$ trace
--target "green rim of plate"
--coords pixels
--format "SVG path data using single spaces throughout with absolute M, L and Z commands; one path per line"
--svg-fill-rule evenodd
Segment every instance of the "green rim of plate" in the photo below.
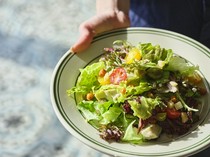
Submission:
M 55 77 L 53 81 L 52 90 L 54 97 L 55 105 L 60 114 L 67 124 L 75 131 L 71 133 L 75 136 L 74 132 L 86 140 L 104 149 L 102 150 L 99 149 L 98 150 L 106 153 L 108 152 L 102 151 L 104 150 L 113 151 L 113 154 L 117 154 L 116 153 L 124 155 L 147 156 L 161 156 L 172 155 L 178 156 L 180 153 L 180 155 L 193 154 L 204 149 L 205 148 L 210 144 L 210 134 L 196 143 L 192 143 L 192 145 L 187 147 L 182 146 L 184 147 L 183 148 L 172 151 L 168 150 L 167 152 L 155 153 L 157 152 L 151 153 L 145 153 L 128 151 L 117 149 L 107 145 L 101 143 L 92 138 L 87 134 L 78 128 L 69 118 L 66 113 L 61 104 L 60 96 L 58 92 L 57 92 L 59 88 L 59 83 L 60 77 L 64 68 L 69 61 L 74 57 L 74 54 L 69 54 L 64 56 L 62 61 L 58 68 L 57 68 L 55 73 Z M 188 44 L 197 49 L 204 54 L 209 58 L 210 58 L 210 51 L 209 49 L 198 42 L 190 38 L 185 36 L 178 33 L 173 32 L 160 29 L 148 28 L 141 28 L 135 27 L 137 28 L 132 28 L 122 29 L 116 30 L 101 34 L 94 38 L 93 43 L 99 40 L 113 36 L 125 34 L 129 33 L 130 34 L 150 34 L 163 36 L 170 37 Z M 90 146 L 92 146 L 87 143 L 89 142 L 83 142 Z M 210 111 L 208 111 L 207 116 L 209 115 Z M 209 89 L 209 85 L 207 85 L 208 87 Z M 202 146 L 202 148 L 200 147 L 198 146 Z

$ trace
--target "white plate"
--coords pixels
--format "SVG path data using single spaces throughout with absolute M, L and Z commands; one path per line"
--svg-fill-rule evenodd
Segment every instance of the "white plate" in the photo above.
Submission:
M 154 143 L 146 145 L 137 145 L 114 143 L 109 143 L 101 139 L 98 134 L 98 131 L 86 122 L 76 107 L 76 100 L 67 96 L 66 91 L 67 90 L 75 85 L 79 73 L 79 69 L 84 67 L 89 64 L 102 54 L 102 48 L 112 46 L 113 41 L 120 39 L 121 40 L 126 40 L 134 45 L 140 42 L 144 43 L 149 42 L 153 44 L 158 44 L 162 47 L 173 50 L 177 54 L 185 58 L 194 64 L 199 65 L 201 73 L 205 76 L 207 88 L 209 89 L 210 75 L 210 70 L 208 69 L 210 62 L 210 50 L 206 47 L 194 40 L 185 36 L 169 31 L 159 29 L 143 28 L 129 28 L 127 29 L 122 29 L 116 30 L 99 35 L 95 37 L 89 49 L 84 52 L 77 55 L 67 52 L 60 60 L 55 68 L 52 78 L 51 87 L 51 98 L 54 110 L 60 121 L 67 130 L 81 141 L 93 148 L 105 153 L 115 156 L 122 156 L 126 157 L 131 156 L 146 156 L 150 157 L 155 156 L 168 156 L 166 157 L 175 156 L 189 156 L 198 152 L 206 148 L 210 145 L 210 104 L 209 106 L 210 98 L 210 93 L 208 89 L 203 111 L 204 111 L 199 126 L 190 133 L 183 136 L 182 137 L 170 142 L 166 142 Z

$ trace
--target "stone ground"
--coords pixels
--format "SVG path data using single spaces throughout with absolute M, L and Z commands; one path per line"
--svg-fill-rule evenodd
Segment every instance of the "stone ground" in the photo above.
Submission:
M 56 117 L 52 108 L 49 93 L 51 75 L 56 64 L 60 58 L 70 47 L 76 40 L 78 36 L 78 27 L 81 22 L 90 17 L 95 13 L 95 1 L 87 0 L 33 0 L 0 0 L 0 64 L 0 125 L 0 156 L 3 157 L 105 157 L 107 156 L 85 145 L 70 134 L 65 130 Z

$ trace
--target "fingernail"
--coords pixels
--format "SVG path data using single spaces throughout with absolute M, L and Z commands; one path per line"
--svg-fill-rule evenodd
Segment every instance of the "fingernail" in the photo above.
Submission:
M 73 48 L 72 46 L 69 50 L 70 53 L 75 54 L 76 54 L 76 53 Z

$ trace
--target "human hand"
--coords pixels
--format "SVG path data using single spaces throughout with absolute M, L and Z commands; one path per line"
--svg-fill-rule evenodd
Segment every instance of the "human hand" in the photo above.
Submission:
M 93 37 L 98 34 L 103 32 L 119 28 L 129 27 L 130 26 L 130 22 L 129 17 L 128 15 L 121 11 L 107 11 L 96 15 L 88 20 L 82 23 L 79 28 L 80 35 L 79 38 L 75 44 L 71 47 L 71 51 L 75 53 L 81 52 L 89 47 L 91 42 L 92 42 Z

